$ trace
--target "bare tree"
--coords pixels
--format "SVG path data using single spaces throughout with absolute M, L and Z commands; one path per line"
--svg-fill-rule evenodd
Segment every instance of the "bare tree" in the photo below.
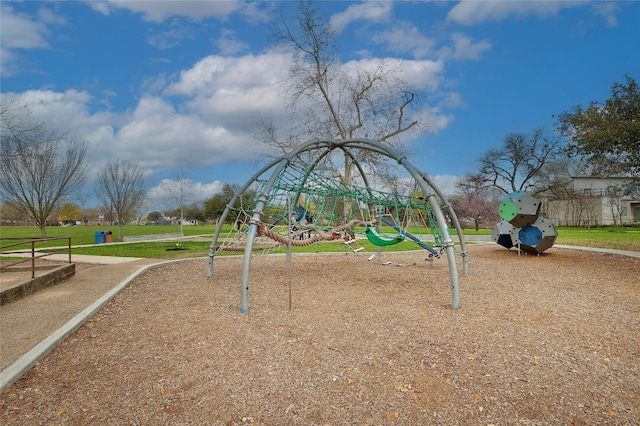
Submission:
M 192 194 L 189 187 L 190 180 L 189 180 L 185 167 L 181 166 L 175 170 L 172 180 L 164 180 L 162 184 L 162 188 L 169 196 L 172 200 L 178 203 L 180 215 L 179 222 L 180 233 L 183 233 L 184 210 L 185 206 Z
M 61 201 L 71 196 L 84 184 L 86 175 L 85 156 L 87 147 L 68 136 L 47 128 L 44 123 L 32 124 L 29 106 L 11 99 L 2 105 L 0 110 L 2 117 L 0 168 L 0 197 L 30 217 L 40 229 L 41 237 L 46 237 L 46 227 L 47 221 Z
M 276 128 L 264 120 L 259 127 L 263 130 L 259 135 L 268 146 L 279 151 L 288 151 L 293 146 L 312 137 L 319 137 L 343 140 L 356 137 L 364 137 L 395 145 L 397 149 L 401 148 L 398 136 L 412 128 L 419 129 L 418 122 L 411 117 L 417 106 L 418 93 L 410 87 L 400 76 L 400 71 L 387 62 L 381 61 L 374 68 L 349 70 L 341 66 L 335 46 L 335 35 L 329 23 L 324 20 L 312 1 L 300 1 L 298 13 L 291 21 L 283 19 L 280 25 L 272 28 L 272 40 L 289 47 L 294 55 L 294 62 L 289 71 L 291 109 L 302 113 L 304 124 L 301 137 L 291 136 L 278 141 Z M 343 176 L 345 185 L 352 182 L 351 159 L 345 154 Z M 376 162 L 376 157 L 358 159 L 364 162 Z
M 622 195 L 624 191 L 622 186 L 615 186 L 607 189 L 605 204 L 609 209 L 614 228 L 615 227 L 623 225 L 623 218 L 622 214 L 623 208 Z
M 547 137 L 541 129 L 536 129 L 529 135 L 518 133 L 511 133 L 505 137 L 502 147 L 498 149 L 491 149 L 479 159 L 480 167 L 479 176 L 483 177 L 486 183 L 498 189 L 506 194 L 518 191 L 529 191 L 535 194 L 547 190 L 552 183 L 544 172 L 544 167 L 552 162 L 560 153 L 560 139 Z
M 44 130 L 44 123 L 35 123 L 31 118 L 32 111 L 28 104 L 20 102 L 18 98 L 3 96 L 0 103 L 0 115 L 2 144 L 1 156 L 13 156 L 17 155 L 18 146 L 15 145 L 21 141 L 36 141 L 36 143 L 42 138 L 42 134 Z
M 145 191 L 142 170 L 135 161 L 124 161 L 116 160 L 108 163 L 99 173 L 97 179 L 95 188 L 98 199 L 102 201 L 105 206 L 112 208 L 115 213 L 118 226 L 118 239 L 122 240 L 122 225 L 135 216 L 136 212 L 143 204 L 145 195 Z

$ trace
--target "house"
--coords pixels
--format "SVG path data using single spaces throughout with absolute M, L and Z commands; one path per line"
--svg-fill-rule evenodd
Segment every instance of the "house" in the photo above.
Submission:
M 549 219 L 557 226 L 577 226 L 622 225 L 636 223 L 640 223 L 640 197 L 636 195 L 623 195 L 622 186 L 630 180 L 628 178 L 581 176 L 572 177 L 571 187 L 561 196 L 552 196 L 542 197 L 542 207 L 545 217 Z

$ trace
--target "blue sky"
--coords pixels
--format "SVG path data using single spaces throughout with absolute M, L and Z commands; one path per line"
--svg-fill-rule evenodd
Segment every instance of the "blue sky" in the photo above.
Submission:
M 163 179 L 174 179 L 181 168 L 191 181 L 195 201 L 212 197 L 224 183 L 243 183 L 256 171 L 254 128 L 258 119 L 267 116 L 284 128 L 289 118 L 283 93 L 291 57 L 267 38 L 269 26 L 277 22 L 281 12 L 291 16 L 297 8 L 297 2 L 185 1 L 1 1 L 1 95 L 18 97 L 34 106 L 33 117 L 86 142 L 92 177 L 110 159 L 135 160 L 144 168 L 150 208 L 167 208 L 166 192 L 159 186 Z M 506 133 L 529 132 L 540 126 L 552 133 L 554 116 L 581 104 L 608 99 L 613 82 L 623 82 L 625 74 L 640 80 L 640 2 L 584 1 L 429 1 L 359 2 L 333 1 L 316 3 L 337 32 L 341 66 L 360 66 L 383 59 L 415 71 L 402 76 L 428 94 L 419 118 L 430 127 L 427 133 L 407 140 L 415 154 L 411 161 L 430 176 L 445 193 L 452 193 L 455 180 L 474 169 L 476 160 L 489 149 L 499 147 Z M 84 207 L 96 206 L 91 183 L 86 188 Z

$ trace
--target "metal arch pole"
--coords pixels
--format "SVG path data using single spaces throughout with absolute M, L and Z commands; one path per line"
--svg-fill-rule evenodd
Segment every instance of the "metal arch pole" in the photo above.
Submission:
M 387 147 L 378 142 L 365 139 L 352 139 L 340 145 L 368 148 L 373 151 L 381 153 L 394 159 L 408 171 L 416 180 L 425 194 L 430 193 L 428 200 L 433 210 L 441 232 L 444 237 L 443 244 L 446 251 L 449 267 L 452 294 L 451 299 L 451 306 L 454 310 L 459 308 L 460 300 L 457 266 L 455 260 L 455 255 L 454 244 L 449 233 L 444 216 L 440 208 L 433 192 L 434 191 L 445 200 L 437 187 L 423 177 L 413 165 L 407 160 L 405 156 L 401 156 L 389 147 Z M 431 188 L 427 188 L 427 183 Z
M 251 218 L 249 222 L 250 224 L 244 253 L 241 286 L 241 313 L 248 313 L 248 295 L 249 283 L 250 267 L 254 243 L 257 232 L 257 228 L 260 223 L 262 214 L 268 200 L 268 196 L 276 180 L 288 162 L 288 158 L 281 158 L 278 165 L 273 172 L 270 178 L 262 189 L 262 193 L 258 197 L 257 202 Z
M 385 155 L 395 160 L 404 167 L 416 180 L 424 193 L 431 193 L 428 198 L 438 222 L 442 235 L 447 237 L 443 242 L 448 258 L 452 292 L 452 300 L 451 305 L 453 309 L 457 309 L 460 302 L 458 276 L 455 260 L 454 244 L 448 231 L 445 219 L 432 190 L 448 204 L 445 198 L 438 189 L 409 162 L 389 147 L 385 146 L 379 142 L 367 139 L 353 139 L 338 141 L 316 139 L 302 144 L 287 155 L 282 157 L 263 169 L 260 174 L 279 162 L 278 166 L 263 189 L 257 203 L 250 223 L 250 227 L 243 265 L 243 272 L 241 288 L 241 312 L 246 313 L 248 309 L 248 282 L 253 245 L 258 225 L 270 191 L 277 177 L 292 158 L 303 152 L 321 148 L 328 148 L 327 153 L 336 148 L 344 149 L 349 147 L 365 149 Z M 460 232 L 461 247 L 464 247 L 463 236 Z M 243 190 L 255 179 L 253 177 Z M 455 219 L 456 226 L 460 226 Z
M 446 250 L 449 266 L 451 285 L 451 305 L 452 309 L 458 309 L 460 304 L 460 295 L 457 268 L 455 258 L 455 254 L 454 243 L 448 231 L 445 218 L 439 206 L 434 194 L 433 193 L 427 197 L 438 222 L 440 230 L 443 236 L 447 236 L 443 240 L 443 246 Z
M 246 189 L 259 177 L 268 170 L 278 163 L 280 159 L 273 161 L 266 165 L 251 177 L 234 195 L 226 207 L 223 213 L 219 219 L 213 236 L 209 251 L 208 270 L 208 276 L 213 277 L 213 267 L 215 252 L 217 246 L 217 242 L 222 229 L 222 227 L 230 211 L 237 200 Z
M 217 247 L 217 241 L 221 232 L 222 227 L 228 215 L 231 208 L 237 199 L 239 194 L 236 194 L 227 205 L 223 213 L 216 224 L 216 228 L 209 251 L 208 274 L 209 278 L 213 276 L 213 265 L 216 247 Z
M 451 288 L 451 305 L 452 309 L 458 309 L 460 304 L 460 295 L 458 273 L 455 258 L 455 252 L 454 243 L 450 235 L 445 218 L 439 205 L 434 193 L 427 188 L 423 179 L 418 179 L 420 176 L 415 168 L 410 164 L 403 164 L 408 171 L 412 174 L 420 186 L 423 193 L 428 194 L 427 199 L 436 218 L 440 231 L 443 236 L 443 247 L 446 252 L 449 268 Z
M 458 235 L 460 246 L 460 250 L 462 258 L 463 264 L 463 274 L 464 276 L 468 275 L 468 252 L 466 248 L 466 242 L 464 238 L 464 234 L 461 226 L 454 209 L 452 207 L 446 196 L 440 192 L 438 188 L 433 185 L 433 184 L 427 176 L 421 173 L 421 178 L 427 182 L 433 189 L 439 197 L 443 202 L 447 210 L 455 228 Z
M 460 244 L 460 248 L 463 264 L 463 275 L 468 275 L 468 252 L 466 248 L 466 243 L 463 231 L 456 214 L 447 198 L 431 180 L 425 175 L 421 173 L 410 163 L 403 157 L 402 158 L 390 148 L 383 145 L 378 142 L 365 139 L 351 139 L 347 144 L 354 147 L 363 148 L 367 147 L 372 151 L 386 155 L 397 160 L 400 165 L 404 163 L 406 169 L 409 164 L 417 174 L 413 176 L 418 181 L 418 176 L 427 183 L 443 202 L 449 214 L 458 234 Z
M 451 287 L 451 305 L 452 309 L 458 309 L 460 304 L 460 297 L 457 267 L 455 260 L 455 255 L 454 244 L 449 233 L 446 221 L 433 191 L 437 191 L 437 188 L 430 184 L 432 190 L 426 187 L 427 182 L 418 171 L 404 156 L 400 156 L 390 149 L 374 143 L 377 147 L 379 146 L 385 154 L 394 159 L 408 171 L 416 180 L 425 194 L 430 193 L 427 198 L 433 210 L 441 232 L 443 236 L 443 246 L 446 252 L 449 267 Z
M 436 199 L 433 190 L 441 198 L 446 201 L 446 197 L 440 192 L 438 188 L 417 170 L 405 157 L 400 155 L 392 149 L 378 142 L 367 139 L 353 139 L 349 140 L 336 142 L 334 146 L 342 148 L 349 147 L 354 147 L 366 149 L 386 155 L 394 159 L 408 171 L 416 180 L 425 194 L 430 193 L 428 200 L 433 210 L 441 232 L 444 237 L 443 244 L 446 251 L 448 260 L 452 293 L 451 300 L 451 306 L 454 310 L 459 308 L 460 300 L 459 285 L 457 267 L 455 260 L 455 255 L 454 244 L 449 233 L 444 216 Z M 461 242 L 461 248 L 464 248 L 464 237 L 460 230 L 458 230 Z

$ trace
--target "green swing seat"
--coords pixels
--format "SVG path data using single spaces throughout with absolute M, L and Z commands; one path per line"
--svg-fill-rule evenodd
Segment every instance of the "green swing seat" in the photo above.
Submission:
M 386 237 L 379 235 L 375 229 L 371 227 L 367 227 L 365 231 L 366 236 L 369 241 L 373 244 L 377 246 L 387 246 L 396 244 L 404 241 L 405 237 L 404 235 L 400 234 L 394 237 Z

